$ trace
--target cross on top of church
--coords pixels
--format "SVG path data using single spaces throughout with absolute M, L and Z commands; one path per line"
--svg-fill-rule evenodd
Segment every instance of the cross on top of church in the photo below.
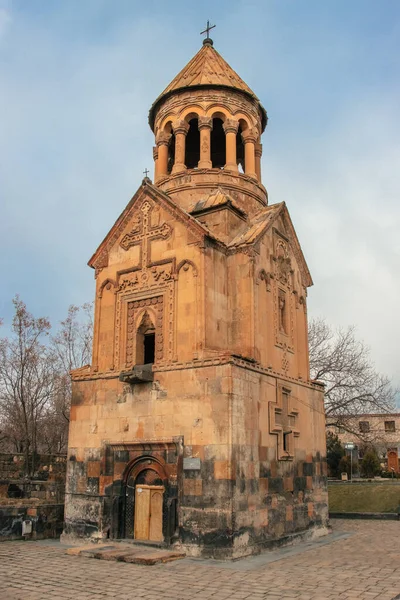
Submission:
M 143 173 L 145 176 L 146 179 L 148 176 L 149 171 L 146 167 L 144 171 L 143 172 Z
M 201 32 L 200 35 L 206 34 L 206 38 L 204 39 L 203 44 L 210 43 L 211 43 L 212 46 L 212 41 L 209 35 L 210 30 L 216 27 L 216 25 L 210 25 L 210 21 L 208 19 L 207 21 L 207 25 L 204 31 Z

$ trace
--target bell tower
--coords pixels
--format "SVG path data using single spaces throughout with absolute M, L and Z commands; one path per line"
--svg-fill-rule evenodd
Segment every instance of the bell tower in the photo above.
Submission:
M 267 123 L 267 114 L 255 94 L 215 49 L 207 33 L 203 46 L 153 103 L 148 118 L 154 135 L 154 183 L 147 176 L 90 259 L 96 282 L 92 364 L 73 372 L 64 537 L 76 537 L 144 540 L 182 548 L 190 555 L 229 558 L 250 554 L 283 538 L 309 534 L 316 529 L 324 530 L 328 523 L 323 388 L 309 377 L 307 330 L 307 290 L 313 283 L 285 202 L 269 204 L 261 173 L 262 135 Z
M 189 212 L 194 205 L 220 188 L 233 197 L 243 211 L 251 216 L 268 204 L 267 192 L 262 184 L 261 169 L 262 143 L 260 138 L 267 124 L 267 113 L 254 93 L 214 48 L 212 40 L 207 36 L 200 50 L 159 96 L 150 108 L 149 123 L 155 136 L 154 157 L 154 183 Z

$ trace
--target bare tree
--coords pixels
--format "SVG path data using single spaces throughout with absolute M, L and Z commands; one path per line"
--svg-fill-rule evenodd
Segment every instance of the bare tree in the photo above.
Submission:
M 352 416 L 360 414 L 394 412 L 397 389 L 393 388 L 389 378 L 377 372 L 370 356 L 370 349 L 361 341 L 356 339 L 354 327 L 335 330 L 322 319 L 314 319 L 309 322 L 309 345 L 311 378 L 321 381 L 325 384 L 325 407 L 328 426 L 333 425 L 343 427 L 349 431 L 353 429 Z
M 28 475 L 34 470 L 34 458 L 38 448 L 38 429 L 45 410 L 54 392 L 54 358 L 47 346 L 43 343 L 50 331 L 50 324 L 47 318 L 34 318 L 27 310 L 26 306 L 17 295 L 13 300 L 15 312 L 12 324 L 12 336 L 0 339 L 0 402 L 1 420 L 5 426 L 5 432 L 10 440 L 14 442 L 17 450 L 25 452 L 25 468 Z
M 92 347 L 93 323 L 93 303 L 86 303 L 79 307 L 74 305 L 69 306 L 67 317 L 60 323 L 61 327 L 57 333 L 52 339 L 51 345 L 55 358 L 57 366 L 57 393 L 54 398 L 54 403 L 57 413 L 62 415 L 67 423 L 69 420 L 69 416 L 71 397 L 71 385 L 70 372 L 75 369 L 90 363 Z
M 34 461 L 36 452 L 61 453 L 66 451 L 68 439 L 68 428 L 71 394 L 70 371 L 89 362 L 91 353 L 93 322 L 92 313 L 93 304 L 85 304 L 81 307 L 70 306 L 65 320 L 60 323 L 60 328 L 53 338 L 49 338 L 50 324 L 47 318 L 35 318 L 29 313 L 25 304 L 16 296 L 13 301 L 15 312 L 12 324 L 12 336 L 0 339 L 0 446 L 5 450 L 11 450 L 24 453 L 27 476 L 34 472 Z

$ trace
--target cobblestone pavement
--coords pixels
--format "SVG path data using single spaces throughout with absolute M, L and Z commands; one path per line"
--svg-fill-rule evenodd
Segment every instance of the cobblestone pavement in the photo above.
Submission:
M 117 600 L 276 600 L 280 599 L 325 600 L 337 599 L 362 600 L 366 599 L 392 600 L 400 593 L 400 521 L 356 521 L 334 520 L 332 524 L 337 540 L 315 545 L 299 546 L 232 563 L 187 559 L 158 566 L 141 566 L 66 555 L 65 549 L 55 542 L 0 542 L 0 600 L 95 600 L 107 598 Z M 343 531 L 351 534 L 345 538 Z

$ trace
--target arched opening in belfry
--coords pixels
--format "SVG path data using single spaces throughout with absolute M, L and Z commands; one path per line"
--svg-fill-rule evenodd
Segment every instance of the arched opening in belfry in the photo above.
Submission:
M 244 145 L 242 137 L 242 133 L 248 128 L 248 124 L 242 119 L 239 120 L 239 125 L 236 138 L 236 153 L 238 169 L 240 173 L 245 173 L 245 152 Z
M 200 133 L 198 127 L 198 118 L 192 118 L 189 122 L 189 129 L 186 137 L 185 154 L 185 163 L 186 167 L 190 169 L 197 168 L 200 157 Z
M 174 165 L 175 161 L 175 134 L 171 131 L 171 136 L 168 145 L 168 157 L 167 170 L 168 174 L 170 174 Z
M 245 173 L 245 157 L 244 146 L 243 142 L 242 137 L 243 128 L 241 123 L 239 123 L 238 131 L 236 137 L 236 154 L 238 169 L 240 173 Z
M 147 310 L 143 315 L 139 326 L 137 330 L 136 341 L 136 365 L 151 364 L 155 362 L 155 346 L 156 342 L 155 327 Z
M 221 118 L 213 118 L 213 128 L 211 132 L 211 159 L 213 168 L 218 168 L 223 169 L 226 163 L 226 146 L 225 133 L 223 127 L 223 122 Z

